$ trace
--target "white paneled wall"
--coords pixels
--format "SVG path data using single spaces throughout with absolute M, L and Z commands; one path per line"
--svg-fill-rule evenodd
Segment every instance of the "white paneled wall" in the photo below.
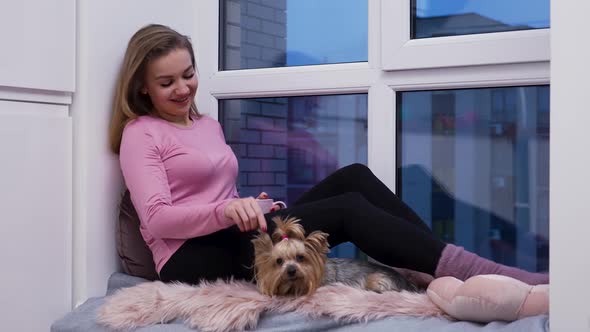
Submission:
M 0 54 L 0 86 L 27 88 L 44 90 L 73 92 L 75 85 L 74 79 L 75 73 L 75 54 L 74 50 L 76 13 L 75 0 L 21 0 L 17 1 L 0 1 L 0 40 L 2 47 Z
M 2 239 L 0 243 L 0 255 L 2 263 L 2 272 L 0 276 L 0 307 L 3 319 L 3 330 L 10 331 L 47 331 L 50 323 L 71 308 L 71 190 L 72 186 L 71 167 L 71 150 L 72 128 L 67 105 L 59 105 L 22 102 L 0 101 L 0 152 L 2 156 L 2 164 L 0 174 L 0 194 Z
M 1 219 L 0 260 L 3 264 L 0 279 L 0 310 L 3 322 L 2 331 L 48 331 L 50 324 L 72 308 L 72 119 L 70 115 L 70 106 L 75 85 L 76 0 L 22 0 L 0 2 L 0 107 L 0 201 Z

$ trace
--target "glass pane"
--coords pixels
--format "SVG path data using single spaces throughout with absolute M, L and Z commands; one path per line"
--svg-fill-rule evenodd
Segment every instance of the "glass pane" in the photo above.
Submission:
M 398 169 L 397 191 L 405 202 L 415 209 L 439 237 L 498 262 L 532 271 L 548 271 L 549 221 L 549 86 L 544 86 L 517 87 L 406 92 L 398 94 Z
M 368 39 L 368 0 L 220 0 L 221 20 L 220 29 L 220 70 L 228 70 L 326 64 L 367 61 Z
M 550 0 L 495 0 L 491 1 L 471 0 L 454 0 L 450 1 L 430 0 L 412 0 L 412 30 L 411 35 L 413 39 L 435 37 L 519 30 L 546 28 L 550 26 L 549 22 Z
M 302 194 L 324 178 L 339 168 L 354 163 L 367 163 L 367 94 L 345 95 L 316 96 L 221 100 L 219 119 L 223 127 L 227 142 L 231 146 L 239 160 L 239 178 L 238 189 L 241 197 L 256 196 L 263 191 L 276 200 L 281 200 L 291 204 Z M 342 257 L 358 257 L 362 255 L 352 244 L 346 243 L 331 249 L 331 255 Z

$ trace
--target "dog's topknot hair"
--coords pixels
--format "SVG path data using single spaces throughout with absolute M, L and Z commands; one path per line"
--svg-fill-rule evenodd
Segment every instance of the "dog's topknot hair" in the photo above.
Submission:
M 303 228 L 299 223 L 300 219 L 293 217 L 287 217 L 285 220 L 281 217 L 277 216 L 272 219 L 276 223 L 276 228 L 273 233 L 272 236 L 273 243 L 276 243 L 280 241 L 284 238 L 289 238 L 296 239 L 301 241 L 305 241 L 305 232 Z

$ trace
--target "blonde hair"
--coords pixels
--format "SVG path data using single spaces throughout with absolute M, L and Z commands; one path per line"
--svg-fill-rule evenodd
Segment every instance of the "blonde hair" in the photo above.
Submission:
M 192 64 L 196 71 L 195 57 L 192 44 L 189 38 L 164 25 L 150 24 L 138 30 L 131 38 L 128 44 L 123 63 L 118 75 L 112 108 L 112 113 L 109 131 L 109 140 L 110 148 L 115 154 L 119 154 L 123 131 L 128 122 L 142 115 L 158 115 L 154 112 L 152 103 L 148 95 L 140 93 L 144 84 L 145 70 L 150 61 L 166 55 L 177 49 L 186 49 L 190 55 Z M 193 100 L 189 111 L 197 118 L 201 116 Z

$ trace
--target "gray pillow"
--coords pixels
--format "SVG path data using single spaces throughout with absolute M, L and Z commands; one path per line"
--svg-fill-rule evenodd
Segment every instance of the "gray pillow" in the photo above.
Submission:
M 140 223 L 139 218 L 131 200 L 129 191 L 126 190 L 121 200 L 119 207 L 119 218 L 116 229 L 116 239 L 117 249 L 124 272 L 130 275 L 151 280 L 155 280 L 159 279 L 150 249 L 142 238 L 139 227 Z

